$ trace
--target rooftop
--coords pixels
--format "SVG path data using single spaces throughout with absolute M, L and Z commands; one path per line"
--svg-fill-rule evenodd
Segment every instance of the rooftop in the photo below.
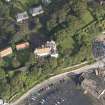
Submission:
M 44 11 L 41 5 L 30 9 L 30 14 L 31 12 L 32 16 L 36 16 L 40 14 L 44 13 Z
M 40 56 L 44 56 L 50 54 L 50 50 L 52 49 L 49 48 L 38 48 L 33 52 L 36 54 Z
M 39 56 L 44 56 L 51 55 L 49 56 L 57 58 L 58 56 L 56 45 L 55 41 L 51 40 L 52 41 L 48 41 L 44 44 L 46 45 L 44 45 L 40 48 L 35 49 L 34 54 L 38 55 Z
M 11 52 L 13 52 L 11 47 L 9 47 L 5 49 L 0 52 L 0 57 L 2 58 L 11 54 L 13 53 Z
M 24 49 L 29 47 L 29 43 L 27 42 L 23 42 L 25 43 L 21 43 L 16 45 L 16 49 L 19 50 Z
M 102 34 L 98 36 L 97 36 L 95 40 L 98 41 L 103 41 L 101 42 L 105 41 L 105 33 Z
M 28 15 L 29 14 L 25 11 L 21 13 L 18 13 L 16 16 L 17 22 L 20 22 L 29 18 Z
M 105 56 L 105 32 L 102 32 L 102 34 L 96 37 L 94 41 L 93 40 L 92 48 L 93 54 L 95 58 L 99 58 Z
M 3 101 L 4 100 L 0 99 L 0 105 L 3 105 Z
M 12 0 L 5 0 L 6 2 L 10 2 Z
M 47 4 L 49 4 L 53 1 L 49 0 L 42 0 L 42 3 Z

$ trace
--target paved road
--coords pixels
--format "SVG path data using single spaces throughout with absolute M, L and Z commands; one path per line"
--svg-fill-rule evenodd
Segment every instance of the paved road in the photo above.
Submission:
M 84 95 L 82 88 L 80 89 L 82 90 L 78 89 L 77 90 L 77 86 L 74 81 L 70 78 L 67 79 L 69 80 L 65 80 L 65 81 L 61 83 L 60 81 L 56 83 L 56 84 L 49 88 L 49 90 L 45 91 L 43 91 L 39 97 L 34 93 L 27 98 L 29 99 L 27 99 L 21 104 L 19 105 L 99 105 L 101 104 L 97 104 L 95 101 L 97 100 L 95 99 L 94 98 L 89 96 L 90 95 Z M 92 98 L 94 99 L 91 99 Z
M 105 65 L 104 61 L 105 63 L 105 59 L 101 59 L 103 60 L 100 60 L 94 63 L 95 64 L 87 65 L 85 66 L 75 70 L 61 74 L 55 76 L 50 78 L 47 80 L 46 80 L 43 82 L 37 85 L 31 89 L 16 101 L 14 103 L 10 103 L 10 105 L 19 105 L 19 103 L 25 99 L 31 94 L 34 92 L 36 92 L 43 87 L 48 87 L 49 84 L 53 83 L 53 84 L 62 79 L 67 78 L 67 74 L 70 73 L 74 72 L 75 73 L 77 74 L 82 72 L 86 72 L 92 69 L 99 68 L 103 68 Z

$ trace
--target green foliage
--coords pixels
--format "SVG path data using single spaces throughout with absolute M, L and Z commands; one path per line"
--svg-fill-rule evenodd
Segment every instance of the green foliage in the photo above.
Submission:
M 0 79 L 5 78 L 6 74 L 5 76 L 5 72 L 1 67 L 0 70 Z
M 55 36 L 57 40 L 56 41 L 58 42 L 58 46 L 61 47 L 60 52 L 63 52 L 61 53 L 69 55 L 72 51 L 72 50 L 74 47 L 74 42 L 70 32 L 67 30 L 61 30 L 63 31 L 59 31 L 59 32 L 55 34 Z
M 29 61 L 30 51 L 29 49 L 22 49 L 24 50 L 17 51 L 16 55 L 16 59 L 20 62 L 21 65 L 23 65 L 27 62 Z
M 21 67 L 20 66 L 21 64 L 16 57 L 14 59 L 13 57 L 12 64 L 13 68 Z
M 92 16 L 88 10 L 85 10 L 83 15 L 81 16 L 82 20 L 85 24 L 87 24 L 92 21 L 93 21 L 93 17 Z
M 25 8 L 29 7 L 35 4 L 38 4 L 42 1 L 40 0 L 18 0 L 22 5 L 23 7 L 23 4 Z
M 57 69 L 61 69 L 68 66 L 77 64 L 82 62 L 87 61 L 90 63 L 94 62 L 92 51 L 92 42 L 95 36 L 99 34 L 101 31 L 105 30 L 105 22 L 104 18 L 105 12 L 105 6 L 101 6 L 96 2 L 91 2 L 87 3 L 87 0 L 52 0 L 52 3 L 44 7 L 43 7 L 45 11 L 45 14 L 32 18 L 31 15 L 29 20 L 23 23 L 17 24 L 16 21 L 15 17 L 18 12 L 29 10 L 31 6 L 42 3 L 41 2 L 41 0 L 13 0 L 9 3 L 8 3 L 0 1 L 0 19 L 3 21 L 0 21 L 0 41 L 1 45 L 3 45 L 1 40 L 4 39 L 8 39 L 7 45 L 13 47 L 14 54 L 11 56 L 7 57 L 0 61 L 0 76 L 3 80 L 0 81 L 0 96 L 4 98 L 9 100 L 11 97 L 15 95 L 15 94 L 20 95 L 34 85 L 42 81 L 47 78 L 52 74 L 56 74 L 57 70 Z M 27 41 L 32 42 L 31 35 L 35 36 L 35 41 L 39 40 L 39 41 L 43 39 L 38 40 L 37 38 L 37 34 L 39 38 L 41 37 L 40 35 L 47 37 L 47 39 L 51 39 L 54 38 L 57 44 L 57 46 L 59 54 L 59 58 L 57 59 L 49 57 L 41 58 L 39 59 L 35 57 L 33 53 L 33 49 L 31 49 L 31 46 L 35 48 L 32 44 L 29 49 L 17 51 L 15 47 L 15 43 L 23 41 Z M 30 23 L 34 25 L 31 30 L 30 26 Z M 7 34 L 8 35 L 10 39 L 7 38 Z M 23 66 L 25 67 L 20 68 L 18 67 Z M 16 25 L 18 27 L 13 27 Z M 7 68 L 6 70 L 4 69 Z
M 90 10 L 93 14 L 96 19 L 100 20 L 104 17 L 105 13 L 105 3 L 104 5 L 100 5 L 102 4 L 96 1 L 93 2 L 89 2 L 88 5 Z

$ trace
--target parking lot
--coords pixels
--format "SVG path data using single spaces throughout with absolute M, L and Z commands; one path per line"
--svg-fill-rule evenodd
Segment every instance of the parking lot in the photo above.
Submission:
M 47 89 L 47 91 L 42 90 L 41 93 L 35 93 L 31 94 L 26 100 L 25 99 L 22 105 L 99 105 L 101 104 L 97 104 L 99 103 L 91 97 L 84 95 L 82 89 L 78 86 L 76 86 L 74 82 L 70 79 L 71 80 L 63 81 L 64 82 L 61 81 L 57 84 L 55 84 L 51 86 Z M 94 100 L 94 102 L 92 101 Z

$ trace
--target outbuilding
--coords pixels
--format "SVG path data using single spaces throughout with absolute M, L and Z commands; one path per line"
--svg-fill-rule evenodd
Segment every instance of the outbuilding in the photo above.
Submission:
M 13 52 L 12 48 L 10 47 L 9 47 L 1 51 L 0 52 L 0 57 L 2 58 L 12 54 Z
M 32 14 L 32 16 L 36 16 L 40 14 L 44 13 L 44 11 L 41 5 L 30 9 L 30 14 Z
M 16 16 L 16 18 L 17 22 L 22 22 L 24 20 L 28 19 L 29 17 L 27 12 L 25 11 L 21 13 L 18 13 Z
M 22 42 L 24 43 L 20 43 L 16 45 L 16 49 L 19 50 L 24 49 L 29 47 L 29 42 Z

